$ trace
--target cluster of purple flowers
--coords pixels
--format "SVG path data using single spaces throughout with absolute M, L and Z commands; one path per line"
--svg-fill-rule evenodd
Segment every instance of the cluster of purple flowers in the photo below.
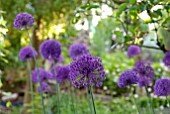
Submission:
M 25 12 L 23 13 L 21 13 L 17 15 L 14 21 L 14 27 L 19 30 L 23 29 L 27 29 L 27 28 L 32 26 L 34 22 L 34 17 L 31 15 Z
M 36 83 L 40 81 L 40 86 L 42 86 L 43 91 L 46 92 L 48 91 L 48 84 L 46 83 L 48 80 L 55 79 L 58 83 L 62 83 L 66 80 L 72 81 L 73 85 L 78 88 L 83 86 L 86 87 L 89 85 L 94 87 L 94 85 L 98 87 L 102 86 L 102 81 L 106 79 L 104 70 L 101 59 L 90 54 L 87 53 L 89 53 L 86 45 L 82 43 L 75 43 L 77 44 L 72 44 L 69 49 L 69 52 L 70 56 L 73 60 L 71 64 L 66 66 L 61 66 L 57 65 L 56 67 L 53 63 L 53 66 L 50 72 L 49 72 L 42 68 L 36 68 L 36 69 L 32 71 L 32 81 Z M 61 61 L 64 59 L 61 55 L 62 50 L 61 49 L 61 45 L 58 41 L 54 40 L 45 40 L 40 46 L 40 53 L 44 59 L 46 59 L 55 62 Z M 14 21 L 14 27 L 19 30 L 23 29 L 27 29 L 27 28 L 32 26 L 34 22 L 34 17 L 31 15 L 27 13 L 22 13 L 17 15 Z M 21 61 L 25 61 L 29 59 L 31 59 L 37 56 L 37 54 L 36 50 L 29 46 L 26 46 L 20 50 L 19 56 L 21 60 Z M 38 87 L 37 91 L 40 91 L 40 87 Z
M 30 46 L 26 46 L 22 48 L 21 49 L 19 53 L 19 57 L 21 61 L 25 61 L 31 59 L 32 59 L 38 55 L 35 49 Z
M 170 51 L 168 52 L 166 52 L 164 58 L 163 57 L 163 61 L 165 65 L 165 66 L 170 67 Z
M 140 54 L 141 50 L 139 46 L 134 45 L 130 45 L 132 46 L 129 46 L 128 50 L 127 55 L 129 58 L 136 56 L 139 54 Z
M 87 46 L 85 44 L 81 43 L 75 43 L 77 44 L 72 44 L 69 49 L 69 53 L 71 58 L 74 59 L 75 59 L 84 54 L 87 54 L 88 52 Z
M 147 86 L 150 85 L 150 84 L 155 77 L 154 70 L 150 65 L 150 63 L 142 61 L 139 61 L 135 63 L 133 71 L 134 70 L 136 72 L 139 78 L 139 83 L 138 81 L 139 87 Z
M 54 65 L 51 69 L 51 73 L 54 75 L 54 79 L 56 79 L 58 83 L 61 83 L 65 81 L 66 80 L 70 81 L 70 77 L 69 74 L 70 70 L 70 66 L 68 65 L 65 66 L 57 65 L 55 67 Z
M 40 46 L 40 52 L 43 58 L 45 59 L 57 61 L 59 60 L 60 57 L 61 59 L 61 45 L 58 41 L 54 40 L 47 40 L 43 42 Z
M 78 88 L 83 87 L 81 86 L 87 87 L 88 85 L 92 86 L 96 86 L 98 87 L 102 86 L 102 81 L 106 79 L 105 74 L 104 68 L 103 67 L 101 63 L 102 63 L 101 59 L 95 56 L 93 56 L 90 54 L 86 54 L 82 55 L 77 59 L 70 64 L 70 78 L 74 86 Z
M 163 79 L 158 79 L 155 84 L 154 87 L 154 94 L 158 96 L 166 96 L 170 95 L 170 79 L 168 78 L 161 78 Z
M 138 82 L 139 87 L 147 86 L 150 85 L 150 84 L 154 78 L 155 77 L 154 70 L 150 65 L 151 64 L 141 61 L 137 61 L 139 62 L 136 62 L 133 69 L 132 70 L 128 70 L 122 73 L 119 78 L 118 82 L 118 86 L 122 88 L 126 87 L 127 86 L 133 84 L 137 84 Z
M 135 71 L 131 70 L 127 70 L 121 74 L 118 81 L 118 85 L 120 88 L 124 88 L 129 85 L 136 84 L 138 82 L 138 78 Z

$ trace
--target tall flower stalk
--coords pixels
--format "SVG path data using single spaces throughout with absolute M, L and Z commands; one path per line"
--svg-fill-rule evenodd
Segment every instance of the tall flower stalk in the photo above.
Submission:
M 56 79 L 56 91 L 57 103 L 58 109 L 57 107 L 58 111 L 58 114 L 60 114 L 60 101 L 59 96 L 60 98 L 59 93 L 59 85 Z M 54 67 L 54 76 L 56 76 L 56 69 Z M 55 61 L 54 64 L 53 66 L 55 66 Z
M 74 114 L 77 114 L 77 110 L 75 106 L 75 95 L 74 97 L 73 92 L 71 82 L 69 82 L 70 84 L 69 91 L 70 89 L 71 102 L 71 106 L 73 106 L 73 108 Z
M 148 101 L 148 107 L 152 113 L 153 114 L 155 114 L 153 106 L 151 97 L 148 90 L 147 86 L 145 84 L 145 90 L 147 95 Z
M 94 86 L 99 87 L 103 85 L 102 81 L 106 79 L 105 74 L 104 68 L 102 64 L 102 60 L 99 58 L 90 54 L 84 54 L 74 60 L 73 61 L 70 65 L 70 78 L 74 87 L 78 88 L 82 87 L 86 87 L 87 89 L 87 93 L 91 101 L 88 98 L 90 108 L 91 110 L 91 114 L 96 114 L 95 105 L 94 106 L 94 101 L 92 93 L 91 86 Z
M 32 81 L 31 68 L 30 61 L 28 61 L 27 64 L 28 69 L 30 73 L 30 83 L 31 95 L 32 103 L 31 101 L 32 105 L 32 114 L 34 114 L 34 98 L 33 85 Z
M 41 83 L 40 78 L 39 70 L 36 70 L 38 76 L 38 80 L 40 87 L 41 103 L 42 102 L 43 113 L 46 114 L 44 101 L 43 94 L 42 87 Z M 27 28 L 25 28 L 27 32 L 27 36 L 29 37 L 30 41 L 30 45 L 32 48 L 33 44 L 32 46 L 32 40 L 30 36 Z M 35 56 L 34 55 L 34 59 L 33 57 L 35 63 L 35 67 L 38 68 L 38 63 Z M 32 51 L 33 51 L 33 50 L 32 49 Z
M 27 32 L 28 38 L 30 39 L 30 43 L 29 43 L 31 47 L 32 47 L 33 47 L 32 42 L 32 40 L 30 36 L 29 37 L 28 28 L 32 26 L 33 26 L 34 21 L 34 17 L 31 15 L 25 12 L 23 13 L 21 13 L 17 15 L 14 21 L 14 27 L 19 30 L 21 30 L 25 29 Z M 40 83 L 40 87 L 41 93 L 40 91 L 41 97 L 41 98 L 43 109 L 43 113 L 46 114 L 45 109 L 43 96 L 42 89 L 41 85 L 40 80 L 39 72 L 37 71 L 39 83 Z M 36 66 L 36 68 L 38 68 L 38 64 L 36 60 L 36 56 L 33 54 L 33 58 Z M 35 53 L 34 52 L 33 48 L 30 49 L 32 49 L 32 53 Z
M 91 114 L 96 114 L 96 110 L 93 96 L 92 90 L 90 85 L 88 85 L 87 90 L 87 92 L 89 97 L 88 101 L 89 99 L 89 104 L 91 112 Z
M 54 67 L 53 72 L 54 78 L 56 78 L 57 73 L 56 70 L 55 66 L 57 61 L 59 61 L 61 57 L 61 44 L 57 41 L 54 39 L 50 40 L 47 40 L 43 42 L 40 46 L 40 52 L 43 58 L 48 60 L 52 61 L 52 66 Z M 58 114 L 60 114 L 60 101 L 59 96 L 60 98 L 59 93 L 59 85 L 56 79 L 55 79 L 56 81 L 56 90 L 57 102 L 58 110 Z

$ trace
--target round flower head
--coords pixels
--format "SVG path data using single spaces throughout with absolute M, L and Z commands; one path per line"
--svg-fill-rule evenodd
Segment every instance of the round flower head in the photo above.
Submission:
M 60 59 L 61 49 L 61 44 L 57 41 L 53 39 L 54 40 L 47 40 L 43 42 L 40 46 L 40 52 L 43 58 L 46 59 L 51 60 L 58 61 L 59 57 Z
M 150 78 L 143 76 L 145 77 L 140 77 L 138 81 L 139 87 L 148 86 L 151 84 L 152 80 Z
M 168 52 L 166 52 L 163 60 L 164 64 L 168 67 L 170 67 L 170 51 Z
M 128 86 L 129 85 L 136 84 L 138 82 L 138 78 L 136 72 L 132 70 L 127 70 L 121 74 L 118 80 L 118 85 L 120 88 L 124 88 Z
M 70 64 L 70 78 L 74 86 L 78 88 L 83 87 L 81 86 L 87 87 L 89 85 L 94 86 L 94 85 L 98 87 L 101 86 L 102 86 L 102 81 L 106 79 L 105 74 L 104 68 L 103 67 L 101 63 L 102 63 L 101 59 L 95 56 L 93 56 L 90 54 L 85 54 L 81 56 Z
M 23 29 L 27 29 L 27 28 L 32 26 L 34 22 L 34 17 L 31 15 L 25 12 L 23 13 L 21 13 L 17 15 L 14 21 L 14 27 L 19 30 Z
M 135 56 L 139 54 L 141 51 L 140 47 L 135 45 L 131 45 L 128 49 L 127 56 L 130 57 L 130 58 Z
M 69 49 L 69 53 L 71 58 L 74 59 L 75 59 L 80 56 L 84 54 L 87 54 L 88 52 L 87 46 L 85 44 L 81 43 L 75 43 L 77 44 L 72 44 Z
M 158 96 L 166 96 L 170 95 L 170 79 L 166 78 L 162 79 L 158 79 L 155 84 L 154 87 L 154 94 Z
M 139 79 L 139 87 L 147 86 L 150 85 L 150 84 L 155 77 L 154 70 L 150 65 L 150 63 L 148 62 L 139 61 L 137 62 L 136 62 L 134 66 L 134 70 L 137 74 Z
M 151 80 L 155 78 L 154 70 L 150 65 L 149 63 L 141 61 L 139 61 L 135 63 L 134 67 L 134 71 L 136 71 L 140 78 L 141 77 L 147 77 L 151 79 Z
M 21 61 L 25 61 L 29 59 L 33 59 L 35 55 L 36 58 L 37 54 L 37 53 L 35 49 L 30 46 L 26 46 L 22 48 L 21 48 L 19 53 L 19 57 Z
M 40 76 L 40 82 L 46 81 L 44 80 L 50 80 L 54 78 L 54 76 L 52 75 L 53 74 L 47 71 L 42 68 L 37 68 L 39 69 L 34 69 L 32 72 L 32 81 L 35 82 L 39 82 L 38 80 L 38 76 Z
M 47 83 L 43 82 L 41 84 L 43 94 L 44 93 L 48 93 L 49 87 L 49 85 Z M 41 92 L 40 85 L 37 87 L 37 91 L 40 92 Z
M 67 66 L 62 66 L 56 65 L 58 66 L 52 67 L 51 71 L 53 75 L 54 75 L 56 80 L 57 80 L 58 83 L 61 83 L 65 81 L 66 80 L 70 80 L 69 74 L 70 70 L 70 68 L 67 64 Z

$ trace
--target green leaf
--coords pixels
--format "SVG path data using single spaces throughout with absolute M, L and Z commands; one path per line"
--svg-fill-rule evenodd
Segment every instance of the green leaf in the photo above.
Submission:
M 7 106 L 9 109 L 10 105 L 11 107 L 12 105 L 10 101 L 9 100 L 6 104 L 6 108 Z
M 82 9 L 85 9 L 89 6 L 87 4 L 79 7 Z
M 1 89 L 3 85 L 1 79 L 0 80 L 0 89 Z
M 80 20 L 81 16 L 76 16 L 78 17 L 74 17 L 72 21 L 73 24 L 75 24 Z
M 127 3 L 123 3 L 123 5 L 122 3 L 118 9 L 118 13 L 117 11 L 116 15 L 118 18 L 126 8 L 128 4 Z
M 133 5 L 134 4 L 136 3 L 136 0 L 129 0 L 128 2 Z
M 114 34 L 118 37 L 122 37 L 123 35 L 123 33 L 119 31 L 114 31 Z
M 161 10 L 162 9 L 159 9 L 153 12 L 162 17 L 163 16 Z
M 167 18 L 163 21 L 161 25 L 164 26 L 169 22 L 170 22 L 170 17 Z
M 87 9 L 88 10 L 90 10 L 94 8 L 99 8 L 99 6 L 97 5 L 89 5 Z

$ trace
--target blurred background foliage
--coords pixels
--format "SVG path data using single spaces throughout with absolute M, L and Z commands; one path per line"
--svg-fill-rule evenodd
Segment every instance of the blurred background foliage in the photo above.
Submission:
M 113 101 L 105 101 L 111 105 L 109 106 L 101 107 L 106 104 L 103 102 L 96 101 L 97 107 L 101 110 L 107 110 L 108 114 L 112 112 L 116 114 L 120 114 L 125 111 L 130 114 L 131 108 L 127 108 L 127 106 L 132 106 L 133 103 L 122 98 L 119 96 L 126 96 L 129 91 L 129 88 L 125 89 L 120 89 L 117 85 L 118 76 L 127 69 L 131 69 L 137 60 L 147 60 L 151 61 L 155 71 L 156 78 L 165 77 L 169 77 L 169 70 L 162 64 L 163 52 L 170 50 L 170 1 L 168 0 L 94 0 L 10 0 L 9 2 L 2 0 L 0 2 L 0 75 L 3 85 L 3 92 L 19 93 L 23 98 L 27 72 L 26 64 L 21 62 L 18 57 L 18 53 L 21 47 L 28 45 L 29 41 L 25 31 L 18 31 L 13 26 L 13 20 L 18 13 L 25 12 L 32 14 L 35 18 L 34 26 L 28 31 L 33 38 L 33 44 L 36 50 L 38 50 L 40 44 L 45 40 L 54 38 L 60 41 L 62 45 L 62 55 L 64 58 L 63 64 L 68 64 L 72 61 L 69 56 L 68 49 L 71 43 L 82 42 L 88 45 L 89 51 L 94 55 L 101 57 L 107 74 L 107 78 L 104 82 L 103 87 L 93 90 L 98 94 L 113 96 Z M 142 47 L 142 52 L 138 57 L 131 59 L 126 56 L 127 47 L 132 44 L 136 44 Z M 45 62 L 40 55 L 38 59 L 40 66 L 44 67 Z M 141 99 L 141 105 L 147 101 Z M 56 105 L 55 103 L 51 103 L 51 105 Z M 108 107 L 111 109 L 102 109 Z M 3 95 L 0 92 L 0 97 Z M 2 85 L 0 80 L 0 86 Z

